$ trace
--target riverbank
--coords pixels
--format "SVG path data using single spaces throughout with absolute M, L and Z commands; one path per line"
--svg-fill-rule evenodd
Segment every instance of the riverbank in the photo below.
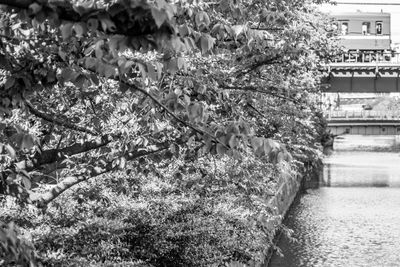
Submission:
M 399 154 L 388 151 L 375 152 L 369 151 L 350 151 L 334 150 L 332 154 L 324 159 L 324 175 L 319 188 L 309 189 L 292 207 L 286 217 L 285 225 L 293 231 L 292 237 L 298 241 L 294 242 L 283 236 L 278 245 L 282 250 L 284 257 L 274 256 L 269 266 L 290 267 L 294 266 L 309 267 L 342 266 L 396 266 L 400 260 L 400 256 L 396 252 L 400 247 L 400 242 L 397 237 L 400 233 L 399 222 L 400 216 L 400 202 L 398 197 L 400 190 L 400 167 L 398 163 Z M 373 142 L 374 137 L 363 136 L 359 141 L 368 144 Z M 382 138 L 377 138 L 377 142 L 381 142 Z
M 274 197 L 269 201 L 269 205 L 275 208 L 275 215 L 280 217 L 280 219 L 275 226 L 273 244 L 268 248 L 268 252 L 265 259 L 263 266 L 268 267 L 271 260 L 273 256 L 276 251 L 276 246 L 282 234 L 281 230 L 283 222 L 293 205 L 295 205 L 296 201 L 301 195 L 303 191 L 309 188 L 314 188 L 319 185 L 323 169 L 322 161 L 317 164 L 313 166 L 315 167 L 309 169 L 308 173 L 299 174 L 292 178 L 285 181 L 281 184 L 276 192 Z
M 383 152 L 400 152 L 400 135 L 378 135 L 374 136 L 358 135 L 342 135 L 335 138 L 333 145 L 333 149 L 339 151 L 360 151 Z

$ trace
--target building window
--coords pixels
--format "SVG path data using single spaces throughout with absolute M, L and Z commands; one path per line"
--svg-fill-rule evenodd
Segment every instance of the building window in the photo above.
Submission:
M 348 22 L 342 22 L 341 25 L 341 35 L 347 35 L 348 33 Z
M 332 28 L 333 32 L 337 33 L 338 29 L 338 25 L 337 22 L 335 22 L 332 24 Z
M 365 35 L 370 34 L 370 22 L 363 22 L 362 25 L 362 34 Z
M 382 34 L 383 26 L 381 21 L 377 21 L 376 24 L 376 34 L 380 35 Z

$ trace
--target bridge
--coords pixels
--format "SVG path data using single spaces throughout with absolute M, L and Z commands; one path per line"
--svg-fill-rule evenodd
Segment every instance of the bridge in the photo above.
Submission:
M 337 57 L 329 64 L 328 75 L 323 86 L 323 91 L 329 93 L 383 93 L 400 92 L 400 53 L 385 53 L 381 52 L 369 53 L 359 53 L 354 51 Z M 343 134 L 362 135 L 400 135 L 400 111 L 379 111 L 371 110 L 349 111 L 342 111 L 328 111 L 324 114 L 328 122 L 328 128 L 332 134 L 339 135 Z M 348 105 L 364 101 L 360 99 L 357 101 L 344 101 L 342 104 Z
M 350 93 L 354 92 L 371 93 L 379 93 L 400 92 L 400 53 L 368 53 L 350 53 L 344 54 L 338 57 L 330 63 L 328 68 L 329 76 L 323 81 L 322 90 L 325 92 L 345 92 Z
M 328 130 L 335 135 L 347 134 L 356 135 L 400 135 L 400 111 L 394 111 L 390 112 L 384 111 L 375 111 L 372 110 L 368 111 L 327 111 L 324 115 L 328 123 Z

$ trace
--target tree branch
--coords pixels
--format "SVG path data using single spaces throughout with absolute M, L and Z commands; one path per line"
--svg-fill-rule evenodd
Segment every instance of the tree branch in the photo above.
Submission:
M 213 135 L 192 125 L 186 121 L 180 118 L 172 111 L 162 103 L 159 100 L 144 89 L 138 86 L 122 80 L 118 77 L 109 77 L 109 79 L 112 79 L 127 87 L 131 88 L 142 93 L 149 98 L 160 107 L 167 113 L 176 120 L 185 126 L 188 127 L 198 133 L 208 136 L 217 143 L 221 144 L 224 147 L 229 150 L 229 149 L 230 148 L 220 141 Z M 89 69 L 84 66 L 81 65 L 81 68 L 91 72 L 94 73 L 98 74 L 95 70 Z
M 274 93 L 270 91 L 261 90 L 256 87 L 252 86 L 241 86 L 243 87 L 238 86 L 234 86 L 222 85 L 221 88 L 225 90 L 238 90 L 255 92 L 268 95 L 282 99 L 288 101 L 295 103 L 299 102 L 298 101 L 294 99 L 284 96 Z
M 54 186 L 48 191 L 44 193 L 36 194 L 32 194 L 29 199 L 37 206 L 43 208 L 65 191 L 77 184 L 84 181 L 91 179 L 118 169 L 118 165 L 114 164 L 114 160 L 110 162 L 106 163 L 106 165 L 101 167 L 101 166 L 92 167 L 83 174 L 75 176 L 71 176 L 66 178 L 61 182 Z M 169 145 L 165 145 L 149 151 L 138 151 L 126 153 L 123 157 L 128 161 L 153 154 L 158 153 L 169 148 Z
M 211 134 L 204 132 L 201 130 L 187 123 L 187 122 L 180 118 L 175 114 L 167 107 L 163 104 L 160 101 L 145 90 L 137 86 L 123 82 L 120 83 L 124 83 L 127 87 L 135 88 L 133 89 L 142 93 L 148 97 L 159 106 L 165 110 L 169 115 L 179 122 L 190 128 L 195 131 L 201 133 L 209 135 L 210 137 L 214 137 Z
M 277 61 L 282 57 L 279 55 L 277 55 L 273 57 L 267 57 L 261 60 L 259 60 L 251 64 L 244 68 L 246 70 L 238 70 L 236 76 L 239 77 L 240 77 L 253 71 L 262 66 L 266 65 L 270 65 L 274 64 L 281 63 L 281 61 Z
M 95 136 L 99 136 L 99 133 L 93 131 L 89 129 L 76 125 L 70 123 L 66 121 L 60 120 L 44 113 L 39 111 L 33 107 L 33 105 L 29 102 L 25 100 L 25 103 L 29 111 L 34 115 L 42 119 L 60 126 L 62 126 L 69 129 L 81 132 L 88 133 Z
M 253 30 L 268 31 L 281 31 L 285 29 L 283 28 L 273 27 L 269 28 L 265 27 L 251 27 L 249 28 Z
M 31 3 L 32 4 L 35 1 L 31 0 L 0 0 L 0 5 L 4 5 L 14 7 L 23 9 L 27 9 Z
M 229 150 L 229 147 L 228 147 L 213 135 L 192 125 L 186 121 L 180 118 L 173 112 L 156 98 L 153 96 L 148 92 L 142 88 L 139 87 L 135 85 L 133 85 L 123 81 L 120 81 L 122 84 L 142 93 L 148 97 L 159 106 L 167 113 L 176 120 L 185 126 L 188 127 L 198 133 L 209 136 L 211 139 L 225 147 L 225 148 Z
M 36 153 L 32 159 L 23 160 L 15 164 L 21 168 L 19 169 L 24 169 L 29 172 L 42 165 L 49 164 L 66 159 L 69 156 L 71 156 L 86 152 L 103 147 L 107 145 L 113 141 L 112 137 L 108 135 L 105 135 L 95 140 L 89 141 L 82 144 L 76 143 L 70 146 L 59 149 L 51 149 L 43 151 L 40 153 Z

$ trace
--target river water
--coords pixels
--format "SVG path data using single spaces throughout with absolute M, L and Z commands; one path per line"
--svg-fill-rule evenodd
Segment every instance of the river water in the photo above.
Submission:
M 285 221 L 286 225 L 293 230 L 292 236 L 295 242 L 283 234 L 278 244 L 284 256 L 274 255 L 270 263 L 269 267 L 296 267 L 305 266 L 309 267 L 344 266 L 348 267 L 367 266 L 375 267 L 392 266 L 400 266 L 400 153 L 394 151 L 397 147 L 396 138 L 388 136 L 350 136 L 340 140 L 335 140 L 335 151 L 324 159 L 324 174 L 319 189 L 308 189 L 306 193 L 300 197 L 291 209 Z

